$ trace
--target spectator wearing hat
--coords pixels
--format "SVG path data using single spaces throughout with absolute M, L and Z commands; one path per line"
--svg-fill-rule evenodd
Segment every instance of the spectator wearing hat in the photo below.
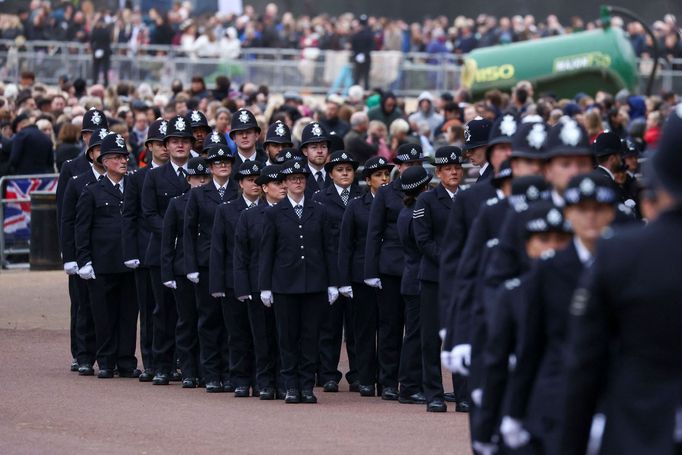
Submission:
M 324 392 L 338 392 L 340 381 L 343 375 L 338 369 L 343 338 L 345 333 L 346 346 L 349 362 L 349 370 L 346 377 L 352 391 L 358 391 L 357 366 L 351 302 L 352 292 L 345 291 L 333 306 L 328 307 L 323 313 L 320 328 L 320 356 L 318 376 L 318 383 L 322 384 Z M 325 165 L 325 169 L 333 184 L 313 194 L 313 200 L 325 206 L 334 252 L 332 259 L 335 269 L 334 275 L 338 275 L 338 256 L 340 237 L 341 222 L 349 202 L 362 194 L 358 187 L 354 184 L 356 172 L 359 163 L 351 158 L 349 154 L 342 150 L 331 153 L 329 161 Z
M 100 154 L 96 159 L 102 164 L 106 172 L 104 178 L 85 187 L 77 203 L 75 229 L 75 239 L 79 277 L 87 281 L 95 329 L 96 359 L 99 367 L 98 378 L 113 378 L 116 368 L 120 377 L 139 377 L 135 355 L 138 306 L 135 297 L 133 274 L 123 263 L 120 239 L 122 220 L 123 193 L 126 179 L 128 153 L 123 136 L 111 132 L 102 139 Z
M 234 164 L 232 177 L 235 177 L 242 163 L 247 160 L 256 161 L 264 164 L 268 159 L 266 153 L 261 150 L 257 150 L 256 146 L 261 130 L 255 117 L 252 112 L 246 109 L 240 109 L 233 114 L 229 136 L 237 144 L 237 151 Z
M 263 144 L 264 150 L 267 155 L 267 164 L 273 164 L 277 163 L 277 156 L 282 149 L 289 148 L 293 146 L 291 138 L 291 132 L 288 126 L 283 122 L 278 120 L 270 125 L 267 131 L 265 140 Z
M 258 267 L 265 213 L 268 208 L 275 205 L 285 198 L 287 193 L 280 165 L 268 165 L 261 170 L 255 182 L 261 187 L 262 197 L 257 206 L 243 212 L 240 216 L 235 230 L 234 243 L 234 292 L 236 297 L 247 306 L 254 351 L 256 384 L 260 400 L 284 399 L 286 392 L 280 373 L 280 361 L 274 310 L 264 305 L 259 298 Z
M 410 115 L 408 119 L 411 125 L 420 125 L 424 123 L 427 124 L 431 133 L 428 140 L 432 140 L 438 133 L 437 129 L 443 122 L 443 117 L 441 114 L 437 113 L 433 102 L 434 100 L 430 92 L 425 91 L 421 93 L 417 99 L 418 107 L 417 111 Z
M 229 376 L 229 357 L 225 347 L 227 342 L 221 301 L 212 296 L 209 287 L 210 278 L 209 265 L 211 246 L 211 235 L 217 206 L 238 196 L 237 186 L 231 176 L 235 158 L 225 145 L 206 146 L 208 153 L 206 161 L 210 168 L 212 179 L 207 183 L 191 190 L 185 211 L 184 230 L 184 251 L 186 276 L 195 286 L 195 292 L 198 310 L 198 332 L 202 366 L 206 381 L 206 391 L 210 393 L 229 392 L 234 391 Z
M 591 253 L 597 256 L 585 283 L 577 293 L 584 299 L 573 299 L 568 314 L 571 329 L 565 349 L 565 411 L 561 417 L 561 442 L 564 454 L 584 453 L 588 444 L 592 417 L 599 403 L 603 403 L 607 425 L 603 434 L 602 446 L 615 453 L 632 454 L 647 452 L 658 453 L 679 453 L 682 448 L 680 433 L 680 415 L 682 407 L 678 384 L 682 383 L 680 364 L 682 350 L 679 341 L 682 320 L 678 297 L 682 291 L 678 272 L 682 255 L 680 239 L 682 214 L 679 203 L 682 196 L 679 154 L 682 126 L 682 108 L 679 104 L 671 113 L 664 127 L 657 152 L 652 159 L 653 169 L 660 185 L 657 191 L 659 198 L 667 207 L 644 229 L 619 232 L 600 241 Z M 634 397 L 631 393 L 632 389 L 639 391 Z
M 381 157 L 373 157 L 366 161 L 362 175 L 367 185 L 367 191 L 360 196 L 350 200 L 342 218 L 339 235 L 338 263 L 339 271 L 339 291 L 342 295 L 350 296 L 352 308 L 351 312 L 355 345 L 355 354 L 358 376 L 358 390 L 361 396 L 375 396 L 378 379 L 377 344 L 378 304 L 375 290 L 363 282 L 363 270 L 368 221 L 370 209 L 375 196 L 380 188 L 388 184 L 390 180 L 390 172 L 394 166 Z
M 95 373 L 92 367 L 95 361 L 96 348 L 95 343 L 94 326 L 87 283 L 77 276 L 78 269 L 75 234 L 76 209 L 79 198 L 86 186 L 102 179 L 105 173 L 104 167 L 98 159 L 102 140 L 109 132 L 105 129 L 99 129 L 91 136 L 85 156 L 88 162 L 93 166 L 78 176 L 74 176 L 67 182 L 63 198 L 59 232 L 64 270 L 69 277 L 69 290 L 71 307 L 70 318 L 71 352 L 76 365 L 76 370 L 82 375 L 91 375 Z
M 10 175 L 48 174 L 54 172 L 54 165 L 53 146 L 49 137 L 42 133 L 26 114 L 19 114 L 12 123 L 12 130 L 14 134 L 12 141 L 12 148 L 8 164 Z
M 395 94 L 391 92 L 384 92 L 381 97 L 379 106 L 371 108 L 367 113 L 369 120 L 378 120 L 383 122 L 387 128 L 390 128 L 391 123 L 395 120 L 403 117 L 403 112 L 398 105 Z
M 306 196 L 311 198 L 316 191 L 324 189 L 331 185 L 331 179 L 326 170 L 325 165 L 329 157 L 330 151 L 330 145 L 328 133 L 320 123 L 316 122 L 312 122 L 305 126 L 302 132 L 300 148 L 302 153 L 307 159 L 307 166 L 310 171 L 307 176 L 306 192 Z
M 155 304 L 151 283 L 150 269 L 145 259 L 145 253 L 150 241 L 150 229 L 143 215 L 142 206 L 142 190 L 146 176 L 150 169 L 156 168 L 168 162 L 169 156 L 163 141 L 167 130 L 167 120 L 157 120 L 150 125 L 144 145 L 147 153 L 151 158 L 149 165 L 135 171 L 129 175 L 124 196 L 122 231 L 122 239 L 124 262 L 127 267 L 134 270 L 137 298 L 140 311 L 140 346 L 142 361 L 144 368 L 139 378 L 141 382 L 151 382 L 154 376 L 152 347 L 153 335 L 153 312 Z
M 151 234 L 144 261 L 150 268 L 151 283 L 155 304 L 153 316 L 153 358 L 152 363 L 155 374 L 152 382 L 156 385 L 168 385 L 172 375 L 176 375 L 174 355 L 175 345 L 175 329 L 177 321 L 177 310 L 172 290 L 163 285 L 160 274 L 161 244 L 164 217 L 170 200 L 181 195 L 189 189 L 187 179 L 187 166 L 193 139 L 186 119 L 181 116 L 175 116 L 168 121 L 163 142 L 169 155 L 169 162 L 158 167 L 150 169 L 145 177 L 141 198 L 141 204 L 143 215 Z
M 336 270 L 337 265 L 332 262 L 335 254 L 325 207 L 305 197 L 306 177 L 310 171 L 304 163 L 292 160 L 284 164 L 282 172 L 286 177 L 287 197 L 265 212 L 262 242 L 259 260 L 259 276 L 260 298 L 265 306 L 274 306 L 282 365 L 281 373 L 287 389 L 285 403 L 316 403 L 317 399 L 313 392 L 316 364 L 318 360 L 319 326 L 324 305 L 334 303 L 338 297 Z
M 378 190 L 370 209 L 365 250 L 364 283 L 378 289 L 379 313 L 379 336 L 378 345 L 379 379 L 382 390 L 382 400 L 399 400 L 398 384 L 400 375 L 401 393 L 404 397 L 410 397 L 421 392 L 421 365 L 401 365 L 401 352 L 405 327 L 405 315 L 418 310 L 418 302 L 404 301 L 401 292 L 401 278 L 403 274 L 404 259 L 403 252 L 397 230 L 396 222 L 403 207 L 403 195 L 400 177 Z M 424 160 L 421 146 L 417 144 L 403 144 L 397 149 L 395 161 L 399 175 L 412 167 L 421 166 Z M 417 356 L 421 349 L 410 344 L 411 352 Z M 419 341 L 419 336 L 405 340 L 415 343 Z
M 184 258 L 184 227 L 185 211 L 189 197 L 189 191 L 179 196 L 172 198 L 164 215 L 161 248 L 161 280 L 166 287 L 171 289 L 175 299 L 177 311 L 176 342 L 176 348 L 182 379 L 182 388 L 194 388 L 202 384 L 203 380 L 201 369 L 198 330 L 198 320 L 197 307 L 193 283 L 188 280 Z M 187 182 L 192 189 L 203 185 L 210 181 L 210 169 L 202 157 L 189 158 L 187 165 Z
M 339 117 L 339 110 L 344 104 L 344 99 L 337 95 L 329 95 L 326 100 L 324 116 L 320 120 L 320 124 L 330 133 L 334 133 L 343 139 L 350 130 L 350 125 Z
M 211 239 L 209 266 L 209 289 L 213 297 L 221 299 L 225 330 L 229 334 L 228 343 L 230 368 L 230 379 L 234 389 L 235 397 L 250 397 L 250 387 L 256 387 L 251 381 L 254 375 L 253 354 L 253 342 L 248 315 L 248 306 L 235 295 L 233 256 L 236 225 L 242 212 L 249 208 L 255 208 L 260 201 L 261 187 L 256 182 L 264 165 L 259 162 L 247 160 L 241 165 L 236 177 L 240 190 L 240 196 L 230 201 L 224 202 L 216 208 Z
M 566 248 L 555 253 L 546 253 L 541 261 L 537 262 L 530 271 L 523 306 L 520 311 L 524 322 L 520 340 L 516 367 L 509 386 L 510 404 L 500 430 L 505 441 L 512 449 L 516 449 L 529 439 L 544 453 L 559 453 L 561 446 L 561 421 L 565 409 L 564 390 L 566 385 L 564 371 L 565 359 L 564 354 L 568 331 L 567 316 L 572 307 L 573 296 L 583 272 L 593 264 L 597 241 L 614 219 L 618 197 L 607 177 L 597 172 L 587 174 L 579 174 L 569 181 L 564 194 L 565 205 L 564 214 L 574 233 L 573 239 Z M 560 217 L 556 216 L 546 222 L 558 224 Z

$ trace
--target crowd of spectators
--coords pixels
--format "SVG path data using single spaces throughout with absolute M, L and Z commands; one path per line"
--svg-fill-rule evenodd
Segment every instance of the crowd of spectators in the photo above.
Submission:
M 101 20 L 111 29 L 113 43 L 127 44 L 134 53 L 142 45 L 173 45 L 190 56 L 203 57 L 238 57 L 242 48 L 313 48 L 339 50 L 349 48 L 351 36 L 359 26 L 358 17 L 350 13 L 333 17 L 327 14 L 294 16 L 291 12 L 281 12 L 276 4 L 270 2 L 262 12 L 247 4 L 242 14 L 214 14 L 199 16 L 192 13 L 191 2 L 176 2 L 169 11 L 161 11 L 153 8 L 144 12 L 127 7 L 118 11 L 97 12 L 89 0 L 81 1 L 79 9 L 69 2 L 32 0 L 16 14 L 0 14 L 0 38 L 11 39 L 76 41 L 88 43 L 96 23 Z M 410 23 L 403 20 L 384 17 L 368 17 L 368 24 L 373 33 L 375 50 L 413 52 L 465 54 L 477 48 L 520 41 L 537 39 L 599 27 L 599 20 L 587 21 L 577 16 L 562 24 L 555 14 L 542 19 L 530 15 L 503 17 L 481 14 L 477 18 L 437 16 Z M 669 14 L 652 24 L 652 28 L 665 58 L 682 58 L 682 48 L 679 23 L 673 15 Z M 620 17 L 614 17 L 611 25 L 626 29 L 638 57 L 651 55 L 653 43 L 645 33 L 641 24 L 634 22 L 625 23 Z

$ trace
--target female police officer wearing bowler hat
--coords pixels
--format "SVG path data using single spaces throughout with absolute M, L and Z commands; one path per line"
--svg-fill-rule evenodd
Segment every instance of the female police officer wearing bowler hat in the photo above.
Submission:
M 333 304 L 338 297 L 336 282 L 333 245 L 324 206 L 305 198 L 306 177 L 309 172 L 308 167 L 299 161 L 288 161 L 283 167 L 287 188 L 287 197 L 265 212 L 262 245 L 259 261 L 260 298 L 266 306 L 274 305 L 281 351 L 282 375 L 287 387 L 286 403 L 317 403 L 313 388 L 315 381 L 315 368 L 318 354 L 319 322 L 325 304 Z

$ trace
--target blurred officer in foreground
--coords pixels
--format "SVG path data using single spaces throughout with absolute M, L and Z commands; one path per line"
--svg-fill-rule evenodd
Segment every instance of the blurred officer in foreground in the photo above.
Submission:
M 562 421 L 562 454 L 585 454 L 592 418 L 598 405 L 602 404 L 606 419 L 601 454 L 631 454 L 652 453 L 669 455 L 682 453 L 682 309 L 679 299 L 682 289 L 679 273 L 682 263 L 682 208 L 682 178 L 679 145 L 682 140 L 682 105 L 677 105 L 665 124 L 657 153 L 652 158 L 654 171 L 660 182 L 661 200 L 669 200 L 669 207 L 645 228 L 619 232 L 598 244 L 596 261 L 587 275 L 585 285 L 574 294 L 569 313 L 570 334 L 567 348 L 565 412 Z

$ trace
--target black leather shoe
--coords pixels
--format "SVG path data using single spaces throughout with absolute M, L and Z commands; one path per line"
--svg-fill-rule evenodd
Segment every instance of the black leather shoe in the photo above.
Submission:
M 157 372 L 153 379 L 153 385 L 169 385 L 170 381 L 169 375 L 170 374 L 166 373 Z
M 259 391 L 259 399 L 262 400 L 274 400 L 275 398 L 275 393 L 273 389 L 269 388 L 265 388 Z
M 231 382 L 229 380 L 227 381 L 223 381 L 223 391 L 226 393 L 231 393 L 235 391 L 235 389 Z
M 177 371 L 172 371 L 169 376 L 169 380 L 173 382 L 178 382 L 182 381 L 182 377 L 181 373 Z
M 94 369 L 92 365 L 84 363 L 78 367 L 78 374 L 81 376 L 94 376 Z
M 433 401 L 428 403 L 427 408 L 427 412 L 447 412 L 447 406 L 445 402 L 441 400 L 435 400 Z
M 392 401 L 398 400 L 398 392 L 396 388 L 392 387 L 385 387 L 382 392 L 381 397 L 383 400 Z
M 372 384 L 371 386 L 365 385 L 358 385 L 358 390 L 361 396 L 366 397 L 374 397 L 375 395 L 375 388 Z
M 100 369 L 98 372 L 97 377 L 102 379 L 113 378 L 114 376 L 114 370 L 112 369 Z
M 284 399 L 285 403 L 300 403 L 300 395 L 298 390 L 296 389 L 288 389 L 286 393 L 286 395 Z
M 301 392 L 301 401 L 302 403 L 313 404 L 317 403 L 317 399 L 312 390 L 305 390 Z
M 126 369 L 119 369 L 119 377 L 122 378 L 138 378 L 142 372 L 138 369 L 134 369 L 130 370 Z
M 470 411 L 470 403 L 467 401 L 461 401 L 456 404 L 455 410 L 456 412 L 467 413 Z
M 250 393 L 250 388 L 247 386 L 237 386 L 234 390 L 234 396 L 237 397 L 249 397 Z
M 197 380 L 193 378 L 184 378 L 182 381 L 182 388 L 190 389 L 198 387 L 197 386 Z
M 360 390 L 360 385 L 359 381 L 355 381 L 349 384 L 349 391 L 352 392 L 359 392 Z
M 402 394 L 399 398 L 399 402 L 402 404 L 426 404 L 426 399 L 423 393 L 419 392 L 408 396 L 403 396 Z
M 338 392 L 339 388 L 337 382 L 333 380 L 329 380 L 324 384 L 323 389 L 324 392 L 331 392 L 333 393 Z
M 150 369 L 146 369 L 139 375 L 138 380 L 141 382 L 152 382 L 154 375 L 154 371 Z
M 79 371 L 79 365 L 78 361 L 74 358 L 71 363 L 70 367 L 70 371 L 72 372 L 76 372 Z
M 285 389 L 278 389 L 275 394 L 275 399 L 280 400 L 284 400 L 286 396 L 287 392 Z
M 444 393 L 444 398 L 446 402 L 454 402 L 458 401 L 456 400 L 454 392 L 446 392 L 448 393 Z
M 210 381 L 206 382 L 206 392 L 209 393 L 223 393 L 224 389 L 223 384 L 219 381 Z

